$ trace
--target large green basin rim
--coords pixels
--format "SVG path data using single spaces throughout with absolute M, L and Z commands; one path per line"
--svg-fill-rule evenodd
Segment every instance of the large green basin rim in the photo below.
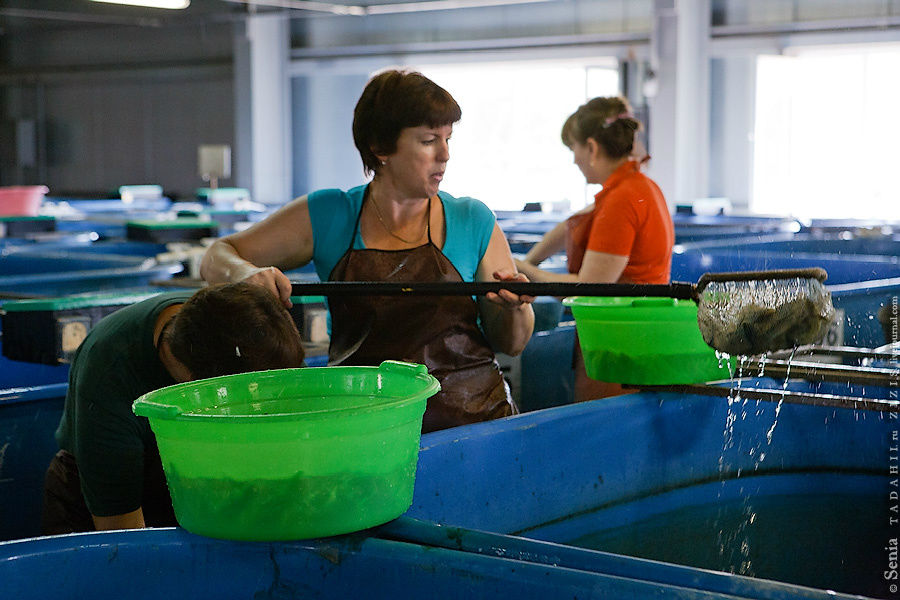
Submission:
M 329 418 L 337 415 L 368 414 L 396 408 L 421 401 L 433 395 L 440 390 L 439 381 L 427 373 L 427 366 L 395 361 L 384 361 L 379 367 L 311 367 L 275 370 L 237 374 L 177 384 L 146 393 L 133 403 L 133 412 L 139 416 L 172 420 L 214 423 L 251 423 L 279 421 L 295 421 L 301 418 Z M 389 391 L 382 396 L 383 400 L 372 404 L 313 410 L 304 410 L 286 413 L 239 415 L 207 414 L 186 413 L 183 407 L 173 403 L 177 398 L 192 393 L 196 395 L 199 390 L 214 390 L 232 382 L 247 380 L 244 385 L 266 379 L 271 380 L 281 377 L 302 378 L 306 375 L 326 376 L 332 371 L 337 378 L 342 373 L 352 372 L 356 377 L 367 376 L 380 382 L 387 379 L 395 379 L 403 382 L 407 389 L 393 393 Z M 336 386 L 329 386 L 327 391 L 336 395 L 364 395 L 348 390 L 341 390 Z M 314 390 L 311 395 L 321 395 L 321 390 Z M 168 403 L 164 398 L 173 398 Z
M 696 303 L 690 300 L 661 297 L 606 297 L 584 296 L 573 296 L 562 299 L 564 304 L 571 307 L 587 307 L 612 310 L 638 308 L 663 308 L 667 309 L 696 307 Z

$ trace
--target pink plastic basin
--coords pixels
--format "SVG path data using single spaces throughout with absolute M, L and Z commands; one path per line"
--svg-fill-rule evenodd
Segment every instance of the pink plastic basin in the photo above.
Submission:
M 37 216 L 42 200 L 49 190 L 46 186 L 20 186 L 0 187 L 0 216 Z

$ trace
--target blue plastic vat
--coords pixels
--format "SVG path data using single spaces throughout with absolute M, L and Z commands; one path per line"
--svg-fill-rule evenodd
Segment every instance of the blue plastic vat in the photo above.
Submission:
M 881 231 L 885 230 L 890 231 L 900 231 L 900 221 L 888 221 L 881 219 L 843 219 L 822 218 L 818 219 L 812 219 L 803 224 L 802 231 L 819 233 L 862 232 Z
M 832 497 L 876 513 L 890 508 L 871 503 L 871 491 L 887 489 L 891 424 L 885 414 L 785 404 L 731 402 L 721 398 L 642 393 L 553 409 L 423 436 L 414 502 L 408 515 L 492 533 L 464 531 L 401 519 L 367 534 L 407 543 L 371 539 L 366 533 L 328 540 L 283 544 L 248 544 L 207 539 L 170 529 L 138 532 L 73 535 L 0 544 L 0 579 L 13 598 L 45 597 L 59 593 L 73 597 L 107 598 L 128 582 L 140 597 L 157 597 L 168 590 L 193 598 L 252 597 L 254 593 L 381 597 L 541 597 L 824 598 L 841 597 L 826 591 L 573 547 L 573 541 L 611 531 L 646 531 L 647 523 L 683 509 L 749 498 L 751 503 L 784 495 Z M 61 409 L 63 385 L 0 401 L 0 431 L 5 431 L 14 404 L 32 404 L 22 420 L 32 419 L 41 393 L 50 404 L 44 426 L 42 460 L 31 460 L 32 498 L 10 502 L 15 486 L 3 490 L 0 515 L 13 514 L 18 522 L 36 518 L 43 470 L 55 450 L 51 435 Z M 820 526 L 815 533 L 829 542 L 830 554 L 817 555 L 815 545 L 803 547 L 803 560 L 830 569 L 834 548 L 863 562 L 882 549 L 862 531 L 843 532 L 837 543 Z M 793 382 L 791 389 L 878 396 L 885 391 Z M 766 458 L 757 465 L 748 454 L 749 449 L 765 445 Z M 756 379 L 742 381 L 745 387 L 771 387 L 779 382 Z M 15 467 L 35 453 L 14 452 L 7 457 Z M 844 564 L 833 573 L 859 578 Z M 34 439 L 18 446 L 37 448 Z
M 719 225 L 715 226 L 701 225 L 675 225 L 675 243 L 685 243 L 709 240 L 718 240 L 749 236 L 754 233 L 745 226 L 737 225 Z M 770 231 L 766 231 L 763 233 L 770 233 Z
M 714 597 L 731 598 L 752 598 L 760 600 L 773 600 L 824 599 L 858 597 L 777 582 L 699 569 L 605 552 L 585 549 L 527 538 L 437 524 L 405 516 L 401 517 L 372 531 L 382 538 L 512 559 L 527 562 L 546 564 L 561 568 L 582 570 L 620 577 L 639 579 L 658 584 L 705 591 Z M 663 596 L 669 591 L 661 588 L 659 592 Z
M 20 599 L 58 597 L 107 599 L 118 598 L 153 599 L 174 596 L 201 600 L 227 598 L 438 598 L 633 599 L 668 597 L 685 600 L 725 598 L 722 594 L 587 571 L 358 535 L 293 543 L 240 543 L 203 538 L 178 529 L 166 529 L 69 535 L 0 544 L 0 578 L 9 597 Z
M 8 256 L 14 253 L 23 256 L 27 256 L 31 254 L 61 253 L 72 254 L 76 256 L 87 255 L 91 256 L 100 255 L 154 257 L 167 251 L 166 244 L 121 240 L 95 240 L 88 234 L 65 234 L 48 240 L 34 240 L 23 238 L 0 239 L 0 257 Z
M 756 263 L 774 257 L 777 261 L 792 258 L 803 261 L 814 260 L 833 260 L 844 259 L 864 262 L 896 264 L 900 263 L 900 236 L 847 236 L 799 234 L 772 234 L 768 235 L 734 237 L 726 239 L 715 239 L 679 244 L 675 253 L 691 254 L 696 253 L 717 257 L 724 251 L 737 258 Z M 829 283 L 834 279 L 829 273 Z
M 44 203 L 60 204 L 64 203 L 71 208 L 81 212 L 93 214 L 112 214 L 138 211 L 148 213 L 168 210 L 173 202 L 167 197 L 153 198 L 135 198 L 133 202 L 127 203 L 118 198 L 82 198 L 47 196 Z
M 94 236 L 89 233 L 60 233 L 56 233 L 33 237 L 16 237 L 0 238 L 0 256 L 10 251 L 23 250 L 51 250 L 81 248 L 88 246 L 94 241 Z
M 555 227 L 559 221 L 552 218 L 547 219 L 535 220 L 530 219 L 525 221 L 513 222 L 499 222 L 501 228 L 507 236 L 525 234 L 538 236 L 542 236 Z
M 680 243 L 704 240 L 711 240 L 758 235 L 798 232 L 802 226 L 794 219 L 783 217 L 772 217 L 745 215 L 700 215 L 677 213 L 673 215 L 676 243 Z
M 857 235 L 818 235 L 803 233 L 801 234 L 772 234 L 753 236 L 742 236 L 726 240 L 716 239 L 699 241 L 683 244 L 683 250 L 706 250 L 725 249 L 744 254 L 773 254 L 814 255 L 827 254 L 843 256 L 850 255 L 900 257 L 900 235 L 861 236 Z
M 832 300 L 836 310 L 843 314 L 843 321 L 839 339 L 836 331 L 829 331 L 827 335 L 836 337 L 833 341 L 826 338 L 826 343 L 874 348 L 899 340 L 890 339 L 893 335 L 885 331 L 878 317 L 879 310 L 884 306 L 889 306 L 900 297 L 900 278 L 874 280 L 828 286 L 832 294 Z
M 612 551 L 715 570 L 742 569 L 741 560 L 729 567 L 707 562 L 710 555 L 727 561 L 746 541 L 752 550 L 750 560 L 759 578 L 782 577 L 789 583 L 850 593 L 874 594 L 885 589 L 880 569 L 863 570 L 885 555 L 883 534 L 887 534 L 890 446 L 896 423 L 883 413 L 759 401 L 733 402 L 716 397 L 645 392 L 545 410 L 497 421 L 428 434 L 422 438 L 414 500 L 408 516 L 466 528 L 516 535 L 570 545 L 591 537 L 609 542 Z M 883 520 L 864 522 L 851 531 L 835 526 L 823 527 L 820 511 L 809 511 L 812 519 L 797 530 L 816 535 L 793 539 L 791 531 L 784 532 L 778 543 L 761 549 L 760 544 L 771 542 L 772 534 L 746 525 L 731 531 L 732 520 L 695 527 L 659 527 L 669 519 L 683 519 L 687 510 L 717 510 L 720 501 L 751 507 L 775 500 L 790 506 L 797 518 L 796 503 L 811 498 L 825 498 L 848 507 L 864 506 Z M 717 549 L 699 546 L 710 526 L 729 544 L 719 557 Z M 694 537 L 699 544 L 692 552 L 674 556 L 666 550 L 685 547 L 684 539 Z M 761 558 L 768 555 L 790 562 L 787 572 L 774 569 Z
M 127 231 L 126 223 L 130 220 L 141 219 L 154 219 L 158 217 L 160 211 L 148 210 L 133 210 L 127 211 L 111 210 L 109 211 L 94 211 L 74 217 L 59 216 L 56 220 L 56 230 L 64 232 L 94 232 L 101 239 L 119 240 L 125 239 Z
M 81 254 L 74 252 L 30 251 L 21 250 L 6 254 L 0 258 L 0 293 L 9 292 L 20 294 L 47 296 L 62 296 L 70 294 L 145 287 L 155 280 L 166 280 L 183 271 L 183 265 L 176 263 L 158 263 L 142 256 L 125 256 Z
M 679 226 L 683 225 L 717 227 L 740 226 L 751 232 L 773 232 L 777 231 L 794 232 L 801 230 L 801 225 L 796 219 L 789 217 L 744 214 L 740 215 L 723 214 L 717 215 L 702 215 L 690 213 L 676 212 L 672 215 L 674 225 Z
M 88 245 L 70 249 L 68 251 L 80 254 L 105 255 L 115 255 L 146 257 L 154 257 L 167 251 L 166 245 L 158 243 L 122 240 L 101 240 Z
M 62 414 L 67 384 L 59 383 L 40 386 L 0 390 L 0 540 L 15 539 L 39 535 L 43 492 L 44 475 L 51 459 L 59 449 L 53 436 Z
M 520 356 L 519 383 L 519 406 L 522 413 L 572 403 L 574 395 L 574 380 L 573 355 L 575 340 L 575 328 L 573 322 L 569 320 L 554 328 L 535 332 Z
M 87 217 L 81 217 L 74 219 L 57 218 L 56 226 L 58 231 L 71 232 L 92 232 L 98 235 L 100 239 L 123 239 L 126 235 L 126 224 L 127 217 L 119 216 L 111 216 L 107 217 L 91 215 Z M 146 216 L 150 218 L 151 214 Z
M 782 217 L 773 217 L 742 215 L 720 215 L 710 216 L 676 213 L 673 217 L 676 243 L 700 241 L 774 234 L 790 234 L 800 231 L 801 225 L 794 219 Z M 513 252 L 524 253 L 560 221 L 566 218 L 569 214 L 555 213 L 503 212 L 497 214 L 499 226 L 509 240 Z
M 13 360 L 9 359 L 2 355 L 2 336 L 0 336 L 0 390 L 44 385 L 52 383 L 64 383 L 68 380 L 69 364 L 50 365 Z
M 46 200 L 56 203 L 65 203 L 78 213 L 71 215 L 61 213 L 56 220 L 57 231 L 77 232 L 92 231 L 97 233 L 101 238 L 108 239 L 124 238 L 126 234 L 126 221 L 138 219 L 155 219 L 159 214 L 171 210 L 172 204 L 169 198 L 138 199 L 128 204 L 119 199 L 86 199 L 53 197 Z
M 814 267 L 823 267 L 828 273 L 827 285 L 853 283 L 870 280 L 900 277 L 900 263 L 894 258 L 885 256 L 869 255 L 840 256 L 835 254 L 795 254 L 759 251 L 743 251 L 734 240 L 732 247 L 703 247 L 697 248 L 686 245 L 672 256 L 672 281 L 696 282 L 703 273 L 713 273 L 738 271 L 805 268 Z

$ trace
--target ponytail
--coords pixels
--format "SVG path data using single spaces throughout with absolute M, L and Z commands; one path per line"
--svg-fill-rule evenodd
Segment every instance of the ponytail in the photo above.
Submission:
M 586 143 L 589 138 L 594 139 L 612 160 L 628 156 L 632 153 L 637 133 L 641 128 L 641 124 L 634 116 L 626 100 L 620 97 L 597 97 L 579 107 L 565 122 L 562 129 L 561 136 L 564 144 L 570 147 L 573 142 Z

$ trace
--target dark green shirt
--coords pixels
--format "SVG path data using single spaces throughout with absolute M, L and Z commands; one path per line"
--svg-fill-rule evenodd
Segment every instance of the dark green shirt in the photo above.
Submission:
M 56 436 L 60 447 L 74 455 L 80 476 L 82 491 L 89 511 L 96 516 L 109 516 L 127 513 L 143 507 L 147 524 L 152 525 L 156 511 L 171 512 L 171 505 L 161 469 L 156 441 L 146 418 L 134 415 L 131 404 L 142 394 L 176 383 L 163 366 L 153 342 L 155 320 L 166 307 L 186 301 L 193 293 L 180 291 L 161 294 L 119 310 L 102 319 L 89 333 L 73 357 L 64 411 Z

